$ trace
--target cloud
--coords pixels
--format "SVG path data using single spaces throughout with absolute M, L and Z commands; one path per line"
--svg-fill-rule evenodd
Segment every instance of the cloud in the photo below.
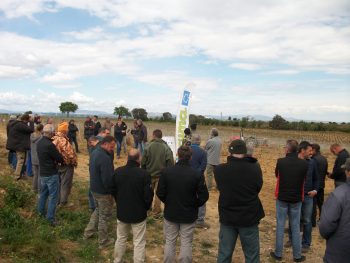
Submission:
M 20 67 L 21 66 L 14 66 L 4 65 L 0 65 L 0 79 L 3 78 L 20 78 L 25 77 L 32 76 L 36 74 L 36 71 L 32 69 Z
M 256 70 L 261 68 L 261 65 L 257 64 L 245 63 L 234 63 L 230 64 L 230 67 L 238 69 L 247 70 Z

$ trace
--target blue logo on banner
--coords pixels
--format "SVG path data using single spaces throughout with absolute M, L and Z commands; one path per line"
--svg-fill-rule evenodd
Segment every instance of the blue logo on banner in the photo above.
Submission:
M 183 94 L 182 103 L 180 103 L 184 106 L 188 106 L 190 94 L 190 92 L 185 90 Z

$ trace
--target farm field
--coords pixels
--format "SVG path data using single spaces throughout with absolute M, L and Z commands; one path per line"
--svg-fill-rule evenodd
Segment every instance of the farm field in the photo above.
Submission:
M 36 196 L 30 193 L 31 179 L 14 182 L 7 164 L 6 137 L 5 123 L 0 124 L 0 211 L 8 205 L 6 197 L 11 188 L 29 192 L 24 206 L 17 209 L 22 220 L 14 217 L 10 220 L 22 222 L 28 229 L 7 222 L 7 228 L 1 226 L 1 220 L 4 220 L 5 214 L 0 212 L 0 262 L 113 262 L 113 247 L 99 252 L 96 238 L 85 242 L 82 238 L 84 229 L 89 219 L 90 214 L 87 203 L 88 175 L 88 156 L 81 129 L 79 139 L 79 144 L 81 152 L 78 156 L 78 167 L 75 171 L 74 183 L 70 200 L 75 205 L 70 208 L 58 208 L 57 217 L 60 225 L 53 229 L 49 227 L 42 227 L 43 223 L 35 213 Z M 333 166 L 335 158 L 329 151 L 329 145 L 335 142 L 343 144 L 346 148 L 350 150 L 350 134 L 337 132 L 309 132 L 244 129 L 244 137 L 254 137 L 258 143 L 255 149 L 254 155 L 259 161 L 263 170 L 264 184 L 260 195 L 266 215 L 260 225 L 260 242 L 261 262 L 274 262 L 269 256 L 270 250 L 274 249 L 275 229 L 276 224 L 274 191 L 276 180 L 274 174 L 276 160 L 284 155 L 283 145 L 287 139 L 307 140 L 320 144 L 322 153 L 326 156 L 329 162 L 329 171 Z M 207 205 L 207 221 L 211 226 L 208 230 L 196 229 L 193 244 L 193 256 L 194 262 L 216 262 L 219 227 L 217 205 L 219 192 L 212 190 Z M 164 242 L 163 237 L 162 221 L 149 218 L 147 228 L 147 245 L 146 252 L 147 262 L 162 262 Z M 322 262 L 326 242 L 320 237 L 317 227 L 313 229 L 313 238 L 311 250 L 306 254 L 307 262 Z M 221 162 L 226 161 L 228 143 L 231 136 L 238 136 L 241 129 L 229 127 L 217 127 L 224 144 L 221 155 Z M 145 122 L 150 137 L 153 130 L 159 127 L 163 132 L 163 136 L 174 136 L 175 124 L 165 123 Z M 202 146 L 209 137 L 211 126 L 199 126 L 197 132 L 202 136 Z M 234 254 L 233 262 L 245 262 L 241 247 L 238 241 Z M 291 248 L 286 248 L 284 252 L 284 262 L 293 262 Z M 132 262 L 132 242 L 129 242 L 126 258 L 126 262 Z M 126 164 L 126 159 L 122 152 L 121 159 L 115 159 L 115 168 Z M 333 190 L 333 180 L 327 180 L 325 192 L 326 196 Z M 111 236 L 115 236 L 115 219 L 111 224 Z M 78 125 L 83 128 L 83 119 L 78 119 Z M 132 121 L 126 121 L 128 127 L 132 127 Z M 56 123 L 60 122 L 57 118 Z

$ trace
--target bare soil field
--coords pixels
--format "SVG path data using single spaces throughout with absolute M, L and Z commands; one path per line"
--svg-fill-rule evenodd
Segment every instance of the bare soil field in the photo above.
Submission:
M 263 170 L 264 184 L 260 195 L 266 215 L 260 224 L 260 238 L 261 262 L 275 262 L 269 257 L 269 253 L 274 247 L 276 221 L 275 216 L 275 200 L 274 193 L 276 180 L 274 174 L 276 160 L 284 155 L 283 145 L 287 139 L 293 138 L 299 140 L 305 139 L 320 144 L 322 153 L 328 158 L 330 170 L 332 168 L 335 158 L 329 151 L 329 144 L 336 142 L 342 143 L 350 150 L 350 134 L 343 133 L 278 131 L 251 129 L 246 129 L 244 134 L 246 138 L 252 136 L 259 139 L 264 139 L 266 143 L 255 148 L 254 155 L 259 161 Z M 207 205 L 207 222 L 212 226 L 208 229 L 196 229 L 193 244 L 193 256 L 194 262 L 216 262 L 219 226 L 217 204 L 219 192 L 212 190 Z M 78 154 L 78 167 L 75 171 L 74 182 L 71 201 L 75 204 L 69 211 L 83 211 L 87 214 L 87 189 L 89 177 L 88 172 L 88 157 L 84 140 L 80 131 L 79 145 L 82 153 Z M 147 247 L 146 252 L 147 262 L 162 262 L 164 243 L 162 228 L 162 221 L 149 218 L 147 229 Z M 93 260 L 83 259 L 74 253 L 84 244 L 82 240 L 70 241 L 63 239 L 59 246 L 60 250 L 64 251 L 65 262 L 113 262 L 113 248 L 101 252 L 100 258 Z M 306 254 L 307 262 L 321 263 L 325 248 L 325 241 L 320 236 L 317 227 L 313 229 L 313 238 L 311 250 Z M 229 127 L 217 127 L 224 144 L 221 156 L 221 161 L 226 163 L 227 147 L 231 135 L 239 135 L 240 130 Z M 149 134 L 156 128 L 163 129 L 163 136 L 173 136 L 175 129 L 175 124 L 146 122 Z M 6 154 L 5 148 L 6 138 L 5 124 L 1 124 L 0 129 L 0 166 L 7 171 Z M 245 262 L 241 246 L 238 241 L 233 258 L 233 262 Z M 202 146 L 209 137 L 211 126 L 200 126 L 197 131 L 202 136 Z M 291 248 L 285 248 L 283 262 L 293 262 Z M 0 249 L 0 262 L 14 262 L 9 255 L 14 255 L 8 252 L 2 254 Z M 130 239 L 125 262 L 132 262 L 132 243 Z M 115 168 L 126 164 L 126 156 L 122 153 L 121 159 L 115 160 Z M 332 180 L 327 180 L 325 192 L 326 196 L 334 189 Z M 111 235 L 115 237 L 115 220 L 111 226 Z M 91 241 L 93 245 L 97 246 L 96 239 Z M 79 126 L 82 127 L 83 120 L 79 120 Z M 127 122 L 128 127 L 132 127 L 132 122 Z M 81 231 L 81 240 L 83 234 Z

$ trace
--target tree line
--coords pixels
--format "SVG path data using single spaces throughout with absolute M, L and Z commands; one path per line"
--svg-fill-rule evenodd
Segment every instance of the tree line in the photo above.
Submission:
M 234 127 L 251 128 L 271 129 L 280 130 L 289 130 L 312 131 L 333 131 L 350 132 L 350 123 L 324 122 L 318 122 L 310 121 L 312 122 L 300 121 L 288 121 L 281 116 L 277 114 L 269 121 L 256 120 L 250 117 L 234 118 L 230 117 L 226 120 L 220 120 L 213 118 L 208 118 L 202 115 L 189 114 L 189 119 L 190 123 L 196 123 L 201 125 L 230 126 Z M 169 112 L 164 112 L 160 117 L 148 117 L 148 112 L 143 108 L 135 108 L 130 111 L 127 107 L 121 106 L 114 107 L 113 115 L 129 118 L 140 119 L 146 121 L 175 122 L 175 117 Z M 68 118 L 70 112 L 75 112 L 79 106 L 71 102 L 62 102 L 59 108 L 62 113 L 66 113 Z

